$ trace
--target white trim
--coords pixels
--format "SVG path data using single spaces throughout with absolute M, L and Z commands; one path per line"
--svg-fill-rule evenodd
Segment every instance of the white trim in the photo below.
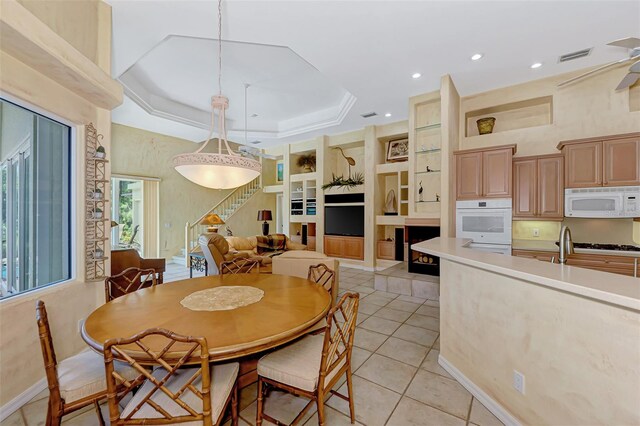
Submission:
M 47 388 L 46 377 L 41 379 L 17 396 L 0 408 L 0 421 L 3 421 L 15 412 L 31 401 L 35 397 L 41 392 Z
M 143 176 L 133 175 L 122 174 L 112 173 L 111 176 L 112 179 L 121 179 L 128 180 L 126 179 L 136 180 L 151 181 L 155 181 L 160 182 L 161 180 L 160 178 L 154 177 Z
M 439 355 L 438 360 L 439 365 L 443 368 L 455 379 L 494 415 L 503 423 L 507 426 L 521 426 L 521 423 L 510 413 L 493 399 L 479 387 L 468 379 L 463 373 L 450 363 L 441 355 Z

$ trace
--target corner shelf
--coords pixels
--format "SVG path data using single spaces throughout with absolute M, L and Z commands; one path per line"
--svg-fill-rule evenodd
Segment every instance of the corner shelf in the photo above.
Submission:
M 106 165 L 109 161 L 104 158 L 97 158 L 96 153 L 103 135 L 99 135 L 92 123 L 86 125 L 85 138 L 85 153 L 86 157 L 85 166 L 85 239 L 85 281 L 100 281 L 107 275 L 106 266 L 107 256 L 94 257 L 96 252 L 106 253 L 106 249 L 109 239 L 108 234 L 110 230 L 110 219 L 106 217 L 94 218 L 93 213 L 96 208 L 100 208 L 104 216 L 106 209 L 105 204 L 109 203 L 109 199 L 93 199 L 93 195 L 98 189 L 105 195 L 109 181 L 106 177 Z
M 436 174 L 441 172 L 441 170 L 433 170 L 429 171 L 423 171 L 415 172 L 416 175 L 421 174 Z
M 432 123 L 434 124 L 430 124 L 417 127 L 415 129 L 416 132 L 421 131 L 432 129 L 438 129 L 441 127 L 441 123 Z

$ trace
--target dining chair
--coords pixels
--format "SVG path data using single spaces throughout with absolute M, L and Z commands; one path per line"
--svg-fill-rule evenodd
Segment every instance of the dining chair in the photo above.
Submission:
M 330 294 L 333 307 L 335 298 L 333 297 L 333 293 L 335 286 L 335 272 L 323 263 L 309 266 L 307 279 L 314 282 L 319 285 L 323 286 Z M 319 334 L 323 333 L 326 326 L 326 318 L 324 318 L 309 329 L 308 333 L 313 334 Z
M 359 300 L 358 293 L 345 293 L 328 315 L 324 335 L 308 335 L 292 344 L 262 357 L 258 362 L 258 392 L 256 426 L 261 426 L 264 419 L 275 424 L 284 424 L 265 413 L 265 403 L 269 389 L 279 389 L 310 400 L 290 425 L 297 425 L 315 402 L 317 406 L 319 426 L 324 426 L 326 420 L 324 406 L 327 396 L 331 393 L 349 402 L 351 423 L 355 423 L 355 412 L 353 394 L 351 359 Z M 344 373 L 346 377 L 348 396 L 343 395 L 332 389 Z
M 36 306 L 36 316 L 49 393 L 46 422 L 46 426 L 59 426 L 63 416 L 90 405 L 94 405 L 99 419 L 100 425 L 104 424 L 99 405 L 99 401 L 107 397 L 107 389 L 104 374 L 104 364 L 101 356 L 92 351 L 87 350 L 57 363 L 45 302 L 38 300 Z M 118 363 L 113 367 L 123 379 L 131 379 L 137 376 L 136 371 L 128 366 Z M 117 388 L 122 383 L 116 383 Z
M 333 301 L 333 293 L 335 285 L 335 272 L 331 269 L 324 263 L 309 266 L 308 276 L 308 280 L 313 281 L 317 284 L 322 285 L 329 293 L 332 297 Z
M 260 269 L 260 260 L 252 258 L 237 258 L 220 263 L 220 275 L 231 274 L 246 273 L 250 273 L 254 272 L 259 273 Z
M 129 338 L 119 338 L 107 340 L 104 344 L 103 349 L 108 395 L 110 425 L 153 425 L 180 424 L 184 422 L 196 422 L 205 426 L 220 425 L 224 417 L 225 409 L 231 404 L 232 425 L 238 426 L 238 399 L 237 378 L 239 370 L 239 363 L 229 363 L 210 366 L 207 340 L 203 337 L 182 336 L 165 329 L 155 328 L 146 330 Z M 138 376 L 132 380 L 124 381 L 122 391 L 117 391 L 117 383 L 124 380 L 115 368 L 114 357 L 123 360 L 138 372 Z M 129 395 L 133 396 L 121 410 L 120 404 Z M 151 371 L 145 369 L 143 365 L 158 365 Z M 131 356 L 131 351 L 136 351 L 135 355 Z M 186 365 L 196 361 L 195 365 Z
M 108 302 L 114 299 L 133 292 L 143 288 L 153 287 L 158 284 L 155 269 L 141 269 L 134 267 L 129 267 L 119 274 L 105 278 L 105 301 Z

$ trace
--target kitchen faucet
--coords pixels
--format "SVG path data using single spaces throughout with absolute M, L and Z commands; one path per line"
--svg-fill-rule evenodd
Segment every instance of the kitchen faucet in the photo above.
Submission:
M 565 264 L 568 256 L 574 253 L 573 244 L 569 227 L 565 225 L 566 226 L 562 226 L 559 237 L 559 254 L 558 263 Z

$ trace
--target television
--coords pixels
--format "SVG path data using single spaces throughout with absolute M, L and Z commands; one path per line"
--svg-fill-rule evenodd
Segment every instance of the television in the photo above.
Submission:
M 325 206 L 325 235 L 353 236 L 364 237 L 364 206 Z

